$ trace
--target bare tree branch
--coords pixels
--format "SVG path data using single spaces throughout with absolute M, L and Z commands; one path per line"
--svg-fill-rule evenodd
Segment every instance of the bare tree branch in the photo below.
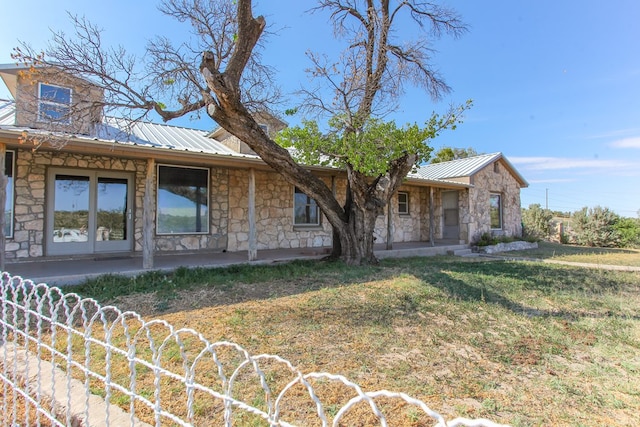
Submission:
M 457 37 L 466 32 L 467 28 L 456 13 L 452 10 L 434 3 L 418 0 L 406 0 L 395 2 L 392 8 L 390 0 L 319 0 L 318 6 L 311 8 L 312 12 L 328 11 L 336 34 L 346 40 L 350 54 L 343 56 L 344 67 L 353 71 L 339 75 L 325 68 L 323 72 L 316 72 L 321 68 L 315 63 L 315 72 L 310 75 L 325 81 L 334 91 L 334 102 L 320 101 L 320 92 L 304 90 L 300 92 L 305 95 L 304 104 L 308 110 L 318 113 L 327 112 L 327 106 L 332 105 L 335 113 L 345 114 L 352 118 L 354 128 L 358 128 L 366 118 L 372 116 L 383 116 L 396 107 L 398 98 L 403 94 L 406 84 L 410 83 L 427 91 L 434 100 L 440 99 L 451 90 L 438 72 L 434 69 L 430 55 L 429 36 L 434 39 L 446 34 Z M 413 21 L 420 31 L 418 37 L 412 41 L 400 41 L 397 33 L 392 30 L 401 24 L 400 19 Z M 319 58 L 315 53 L 310 58 Z M 342 105 L 335 104 L 338 99 Z M 340 83 L 338 77 L 344 79 Z

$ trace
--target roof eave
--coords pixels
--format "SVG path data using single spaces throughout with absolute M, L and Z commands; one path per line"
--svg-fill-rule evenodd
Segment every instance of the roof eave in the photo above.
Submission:
M 527 181 L 525 179 L 517 170 L 513 165 L 505 156 L 501 156 L 501 160 L 505 163 L 508 168 L 510 172 L 516 179 L 520 185 L 521 188 L 527 188 L 529 185 Z
M 440 188 L 465 189 L 463 188 L 472 188 L 475 187 L 471 184 L 462 183 L 453 181 L 433 179 L 420 178 L 414 177 L 406 177 L 405 182 L 421 186 L 436 186 Z

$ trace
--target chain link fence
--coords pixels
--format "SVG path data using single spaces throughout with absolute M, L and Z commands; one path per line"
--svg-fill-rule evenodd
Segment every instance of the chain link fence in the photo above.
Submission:
M 223 341 L 211 343 L 195 330 L 175 328 L 163 320 L 146 320 L 134 312 L 122 312 L 115 306 L 102 306 L 95 300 L 2 273 L 1 281 L 2 303 L 0 318 L 0 376 L 2 380 L 2 425 L 19 426 L 208 426 L 377 425 L 414 425 L 500 427 L 490 420 L 457 418 L 447 421 L 423 402 L 402 393 L 386 391 L 366 392 L 357 384 L 342 376 L 328 373 L 303 373 L 288 361 L 275 355 L 252 355 L 235 343 Z

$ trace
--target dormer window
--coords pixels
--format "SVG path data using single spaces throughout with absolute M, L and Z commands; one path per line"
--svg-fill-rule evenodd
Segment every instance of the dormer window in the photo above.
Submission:
M 70 116 L 72 89 L 49 84 L 39 83 L 38 120 L 66 124 L 71 123 Z

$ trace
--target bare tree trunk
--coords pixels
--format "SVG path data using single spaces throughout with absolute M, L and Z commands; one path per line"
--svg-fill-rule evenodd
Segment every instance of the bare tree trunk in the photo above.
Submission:
M 360 209 L 356 204 L 352 203 L 351 206 L 348 223 L 336 230 L 339 237 L 341 252 L 340 257 L 345 263 L 350 265 L 373 264 L 377 264 L 379 260 L 375 257 L 374 250 L 374 231 L 377 212 L 365 209 Z
M 391 251 L 393 248 L 394 222 L 394 217 L 393 204 L 388 202 L 387 209 L 387 226 L 386 249 Z

